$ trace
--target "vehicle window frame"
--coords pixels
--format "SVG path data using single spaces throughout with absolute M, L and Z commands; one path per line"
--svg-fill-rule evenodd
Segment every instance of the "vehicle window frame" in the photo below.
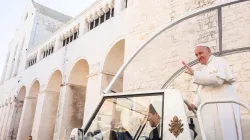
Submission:
M 85 126 L 83 130 L 83 136 L 85 136 L 92 123 L 92 122 L 95 118 L 95 117 L 98 113 L 100 110 L 102 106 L 105 101 L 105 100 L 115 98 L 131 98 L 135 97 L 152 96 L 157 96 L 161 95 L 162 97 L 162 114 L 161 125 L 162 123 L 161 130 L 161 138 L 162 140 L 164 133 L 163 135 L 164 119 L 164 94 L 165 94 L 164 90 L 156 90 L 158 91 L 141 92 L 135 92 L 137 91 L 130 93 L 115 93 L 103 94 L 99 103 L 97 107 L 92 115 Z M 140 135 L 136 138 L 138 139 L 141 134 L 140 132 Z M 143 132 L 144 128 L 140 131 Z

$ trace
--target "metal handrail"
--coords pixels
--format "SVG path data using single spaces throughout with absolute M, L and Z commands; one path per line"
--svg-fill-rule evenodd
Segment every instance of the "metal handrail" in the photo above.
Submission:
M 208 104 L 212 104 L 223 103 L 234 103 L 242 106 L 246 108 L 247 108 L 247 109 L 250 113 L 250 107 L 247 105 L 243 103 L 233 100 L 216 100 L 212 101 L 207 101 L 201 104 L 198 108 L 197 112 L 197 116 L 201 132 L 202 138 L 202 140 L 207 140 L 206 137 L 205 130 L 204 132 L 204 127 L 201 116 L 201 112 L 204 106 Z

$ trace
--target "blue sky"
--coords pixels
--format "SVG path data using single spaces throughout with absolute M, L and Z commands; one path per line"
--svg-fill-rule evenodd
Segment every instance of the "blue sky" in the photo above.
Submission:
M 2 71 L 8 50 L 8 45 L 10 41 L 14 35 L 17 28 L 20 22 L 22 16 L 27 4 L 32 0 L 0 0 L 1 3 L 0 8 L 0 19 L 1 17 L 0 28 L 1 33 L 0 36 L 1 47 L 0 56 L 0 77 L 2 73 Z M 34 0 L 34 1 L 67 15 L 74 17 L 76 16 L 90 5 L 97 0 Z

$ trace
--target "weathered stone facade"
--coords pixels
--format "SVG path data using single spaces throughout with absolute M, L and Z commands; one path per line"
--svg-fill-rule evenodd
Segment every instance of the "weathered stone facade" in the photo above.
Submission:
M 11 44 L 9 53 L 3 73 L 0 89 L 1 102 L 0 111 L 0 140 L 26 140 L 30 134 L 36 140 L 67 140 L 72 129 L 85 126 L 101 98 L 104 91 L 121 66 L 128 61 L 131 55 L 162 28 L 170 26 L 149 43 L 131 62 L 111 89 L 117 92 L 138 91 L 157 90 L 163 88 L 173 88 L 179 90 L 185 98 L 192 102 L 194 98 L 194 90 L 190 77 L 183 72 L 181 61 L 191 62 L 196 59 L 193 52 L 195 45 L 202 43 L 209 45 L 214 53 L 219 53 L 229 61 L 237 80 L 235 84 L 240 99 L 250 105 L 249 87 L 250 81 L 250 42 L 249 38 L 250 24 L 250 5 L 248 1 L 222 7 L 221 9 L 212 9 L 189 18 L 182 20 L 193 13 L 197 13 L 223 2 L 218 0 L 191 0 L 187 1 L 169 0 L 99 0 L 72 20 L 65 23 L 61 22 L 54 26 L 50 24 L 44 28 L 47 23 L 55 22 L 50 20 L 56 17 L 38 10 L 37 4 L 30 3 L 25 13 L 29 13 L 28 19 L 21 22 L 22 26 L 19 35 L 25 32 L 27 35 L 15 37 Z M 37 31 L 51 30 L 50 36 L 46 33 L 34 35 L 33 27 L 36 23 L 34 19 L 39 19 L 38 22 L 46 23 Z M 194 70 L 201 68 L 198 64 L 193 66 Z M 53 30 L 61 25 L 56 32 Z M 174 24 L 178 19 L 182 21 Z M 35 38 L 35 42 L 29 41 Z M 60 15 L 60 19 L 65 16 Z

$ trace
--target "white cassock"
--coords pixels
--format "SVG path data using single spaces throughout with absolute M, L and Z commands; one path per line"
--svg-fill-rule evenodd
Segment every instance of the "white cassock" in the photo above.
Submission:
M 211 55 L 207 63 L 201 71 L 194 71 L 193 82 L 198 85 L 195 102 L 197 108 L 202 102 L 212 100 L 234 100 L 238 101 L 238 98 L 236 94 L 236 90 L 232 84 L 235 80 L 231 70 L 228 63 L 224 58 Z M 204 107 L 201 113 L 207 140 L 242 140 L 242 134 L 240 122 L 240 110 L 239 105 L 228 103 L 224 104 L 211 104 L 204 106 Z

